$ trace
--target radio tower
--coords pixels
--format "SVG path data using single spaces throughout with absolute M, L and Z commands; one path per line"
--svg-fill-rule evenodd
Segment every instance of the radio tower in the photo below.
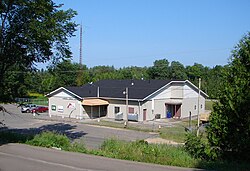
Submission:
M 82 25 L 81 23 L 80 30 L 80 54 L 79 61 L 80 69 L 82 69 Z

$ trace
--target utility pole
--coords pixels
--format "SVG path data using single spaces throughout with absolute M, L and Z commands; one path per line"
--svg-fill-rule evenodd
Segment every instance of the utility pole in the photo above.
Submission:
M 99 98 L 100 94 L 100 87 L 98 85 L 97 90 L 97 98 Z M 99 109 L 98 113 L 99 111 L 99 114 L 98 122 L 100 122 L 100 104 L 98 108 Z
M 126 110 L 125 121 L 124 126 L 127 127 L 128 122 L 127 124 L 128 120 L 128 88 L 127 86 L 125 91 L 126 97 Z
M 199 132 L 200 118 L 200 109 L 199 111 L 200 107 L 200 93 L 201 89 L 200 91 L 201 87 L 201 78 L 199 78 L 199 86 L 198 90 L 199 88 L 198 93 L 198 101 L 197 116 L 197 138 L 199 136 Z

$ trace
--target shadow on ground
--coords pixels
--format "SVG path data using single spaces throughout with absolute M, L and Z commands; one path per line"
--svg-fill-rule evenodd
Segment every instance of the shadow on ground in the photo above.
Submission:
M 66 135 L 71 141 L 78 139 L 86 135 L 87 133 L 80 131 L 79 132 L 73 131 L 76 127 L 77 126 L 63 123 L 57 123 L 55 124 L 51 124 L 40 126 L 42 127 L 32 128 L 16 129 L 5 127 L 0 127 L 0 145 L 2 145 L 8 143 L 22 143 L 33 138 L 36 135 L 46 131 L 51 131 L 62 134 Z

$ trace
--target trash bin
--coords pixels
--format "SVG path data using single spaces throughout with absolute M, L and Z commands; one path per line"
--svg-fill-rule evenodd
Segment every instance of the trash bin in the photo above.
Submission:
M 172 116 L 171 112 L 168 112 L 167 114 L 167 118 L 171 118 Z

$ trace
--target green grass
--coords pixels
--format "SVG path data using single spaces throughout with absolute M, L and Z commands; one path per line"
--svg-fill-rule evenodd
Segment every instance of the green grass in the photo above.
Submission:
M 59 134 L 54 132 L 44 132 L 33 137 L 29 135 L 23 134 L 19 134 L 8 131 L 0 131 L 0 142 L 5 143 L 25 143 L 31 145 L 40 146 L 49 148 L 54 147 L 61 148 L 62 150 L 75 152 L 84 153 L 119 159 L 136 161 L 140 162 L 151 163 L 174 166 L 187 167 L 208 169 L 219 170 L 250 170 L 250 163 L 236 162 L 221 161 L 213 162 L 209 162 L 202 160 L 193 158 L 190 154 L 186 152 L 182 146 L 158 145 L 153 144 L 149 144 L 143 140 L 134 142 L 128 142 L 112 139 L 106 140 L 102 145 L 100 149 L 96 150 L 92 150 L 86 149 L 84 143 L 80 142 L 71 143 L 69 139 L 66 135 Z
M 216 102 L 211 100 L 206 100 L 205 103 L 205 110 L 209 110 L 213 111 L 213 104 Z
M 186 133 L 185 128 L 188 128 L 189 126 L 189 122 L 188 120 L 184 120 L 178 123 L 172 125 L 174 126 L 168 127 L 164 127 L 160 129 L 160 137 L 164 139 L 171 140 L 180 143 L 184 143 L 184 142 L 186 138 Z M 197 124 L 197 120 L 195 119 L 196 120 L 191 120 L 191 127 L 194 128 L 195 128 Z
M 184 151 L 182 147 L 177 147 L 166 145 L 162 145 L 148 144 L 147 142 L 141 141 L 131 142 L 127 142 L 111 139 L 110 140 L 106 140 L 101 147 L 101 149 L 96 151 L 98 155 L 101 155 L 107 157 L 120 159 L 129 160 L 148 163 L 152 163 L 164 165 L 178 166 L 185 167 L 192 167 L 197 164 L 198 160 L 192 158 L 188 153 Z
M 143 127 L 143 126 L 138 127 L 138 125 L 130 124 L 128 124 L 126 128 L 124 127 L 124 123 L 122 122 L 113 122 L 102 120 L 99 122 L 95 122 L 89 123 L 95 125 L 110 127 L 115 128 L 116 128 L 126 129 L 138 131 L 147 132 L 156 132 L 158 131 L 158 127 L 157 129 L 153 129 L 153 126 L 152 129 L 147 127 Z
M 175 126 L 173 127 L 167 127 L 161 128 L 160 133 L 160 137 L 164 139 L 171 140 L 179 143 L 183 143 L 185 139 L 186 135 L 186 131 L 185 131 L 184 127 L 179 126 Z

